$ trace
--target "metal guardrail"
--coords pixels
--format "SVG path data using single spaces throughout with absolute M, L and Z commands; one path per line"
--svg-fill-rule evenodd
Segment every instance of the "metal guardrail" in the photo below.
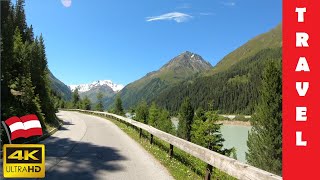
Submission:
M 280 180 L 283 178 L 276 175 L 265 171 L 231 158 L 210 150 L 203 147 L 190 142 L 154 128 L 153 127 L 128 118 L 113 114 L 105 112 L 89 111 L 86 110 L 72 109 L 72 111 L 76 111 L 88 113 L 103 116 L 114 119 L 119 120 L 132 125 L 140 129 L 140 138 L 143 129 L 151 134 L 150 139 L 150 143 L 153 144 L 153 135 L 164 141 L 170 144 L 169 154 L 171 158 L 173 154 L 173 146 L 174 146 L 194 156 L 207 163 L 209 168 L 207 169 L 207 173 L 205 179 L 210 179 L 210 175 L 213 167 L 214 167 L 238 179 L 245 180 Z

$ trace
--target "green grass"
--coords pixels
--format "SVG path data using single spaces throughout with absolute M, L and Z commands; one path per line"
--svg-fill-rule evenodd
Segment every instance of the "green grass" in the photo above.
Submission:
M 150 143 L 150 134 L 144 131 L 141 139 L 139 135 L 138 129 L 132 126 L 116 120 L 112 119 L 108 119 L 116 125 L 133 139 L 137 142 L 160 162 L 163 166 L 167 168 L 167 169 L 174 178 L 178 180 L 186 180 L 191 179 L 189 180 L 203 179 L 205 175 L 206 167 L 207 165 L 199 159 L 175 147 L 173 151 L 174 153 L 173 159 L 172 157 L 171 159 L 168 153 L 169 151 L 169 144 L 165 142 L 154 136 L 154 143 L 152 146 Z M 216 180 L 232 180 L 236 179 L 222 172 L 217 169 L 214 169 L 212 174 L 211 179 Z M 100 116 L 104 118 L 106 117 Z

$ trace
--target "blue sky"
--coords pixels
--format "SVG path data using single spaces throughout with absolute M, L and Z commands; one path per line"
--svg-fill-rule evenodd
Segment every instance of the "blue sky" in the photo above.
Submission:
M 64 0 L 66 4 L 71 1 L 71 6 L 65 7 L 60 0 L 26 0 L 26 13 L 28 25 L 32 24 L 36 35 L 43 34 L 45 41 L 49 68 L 57 78 L 67 84 L 89 83 L 95 80 L 109 79 L 116 83 L 127 84 L 142 77 L 149 72 L 158 69 L 172 58 L 187 50 L 198 54 L 214 65 L 226 55 L 252 38 L 271 29 L 282 21 L 282 1 L 277 0 L 171 0 L 85 0 Z

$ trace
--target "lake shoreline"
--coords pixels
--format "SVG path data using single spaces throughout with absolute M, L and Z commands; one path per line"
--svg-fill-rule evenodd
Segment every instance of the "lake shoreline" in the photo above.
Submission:
M 251 123 L 248 121 L 237 121 L 229 120 L 226 120 L 222 121 L 218 121 L 218 123 L 222 123 L 224 125 L 235 125 L 244 126 L 251 127 Z

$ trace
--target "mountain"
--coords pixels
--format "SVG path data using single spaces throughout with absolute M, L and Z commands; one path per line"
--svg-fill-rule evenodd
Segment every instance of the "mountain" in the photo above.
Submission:
M 60 95 L 61 95 L 61 97 L 65 100 L 71 100 L 72 93 L 68 86 L 66 85 L 58 79 L 49 71 L 49 79 L 51 82 L 51 87 L 54 92 Z
M 281 48 L 282 46 L 282 23 L 281 23 L 273 29 L 268 32 L 262 34 L 257 36 L 250 40 L 249 41 L 226 56 L 211 70 L 207 72 L 206 71 L 206 75 L 211 75 L 226 70 L 232 66 L 246 59 L 255 55 L 261 51 L 262 50 L 270 48 Z
M 212 68 L 212 65 L 197 54 L 186 51 L 171 60 L 163 66 L 158 70 L 149 73 L 140 79 L 129 84 L 122 89 L 119 93 L 123 102 L 123 105 L 126 109 L 135 105 L 143 99 L 149 102 L 156 96 L 163 91 L 172 87 L 176 84 L 196 74 L 203 72 Z M 112 105 L 114 98 L 106 102 L 107 107 L 108 106 Z
M 73 91 L 77 88 L 80 93 L 89 91 L 96 88 L 105 87 L 110 88 L 113 92 L 117 92 L 121 90 L 124 86 L 120 84 L 115 84 L 110 80 L 100 80 L 96 81 L 92 82 L 94 83 L 87 84 L 73 85 L 69 85 L 69 86 L 72 92 Z
M 264 69 L 266 63 L 271 60 L 281 63 L 282 59 L 282 25 L 280 25 L 268 32 L 258 36 L 249 41 L 245 44 L 229 54 L 225 57 L 213 68 L 199 75 L 185 81 L 180 82 L 173 87 L 164 91 L 156 95 L 153 99 L 156 103 L 172 112 L 177 112 L 182 101 L 185 97 L 189 97 L 192 103 L 195 108 L 202 107 L 206 109 L 209 108 L 207 104 L 211 103 L 214 109 L 219 110 L 220 113 L 229 113 L 252 114 L 259 96 L 259 89 L 261 82 L 261 73 Z
M 100 92 L 102 93 L 104 97 L 104 101 L 105 101 L 112 97 L 118 92 L 123 89 L 124 86 L 120 84 L 116 84 L 109 80 L 99 80 L 88 84 L 72 85 L 68 85 L 72 92 L 73 91 L 78 88 L 80 97 L 82 98 L 86 96 L 90 99 L 92 103 L 96 103 L 97 101 L 96 95 Z

